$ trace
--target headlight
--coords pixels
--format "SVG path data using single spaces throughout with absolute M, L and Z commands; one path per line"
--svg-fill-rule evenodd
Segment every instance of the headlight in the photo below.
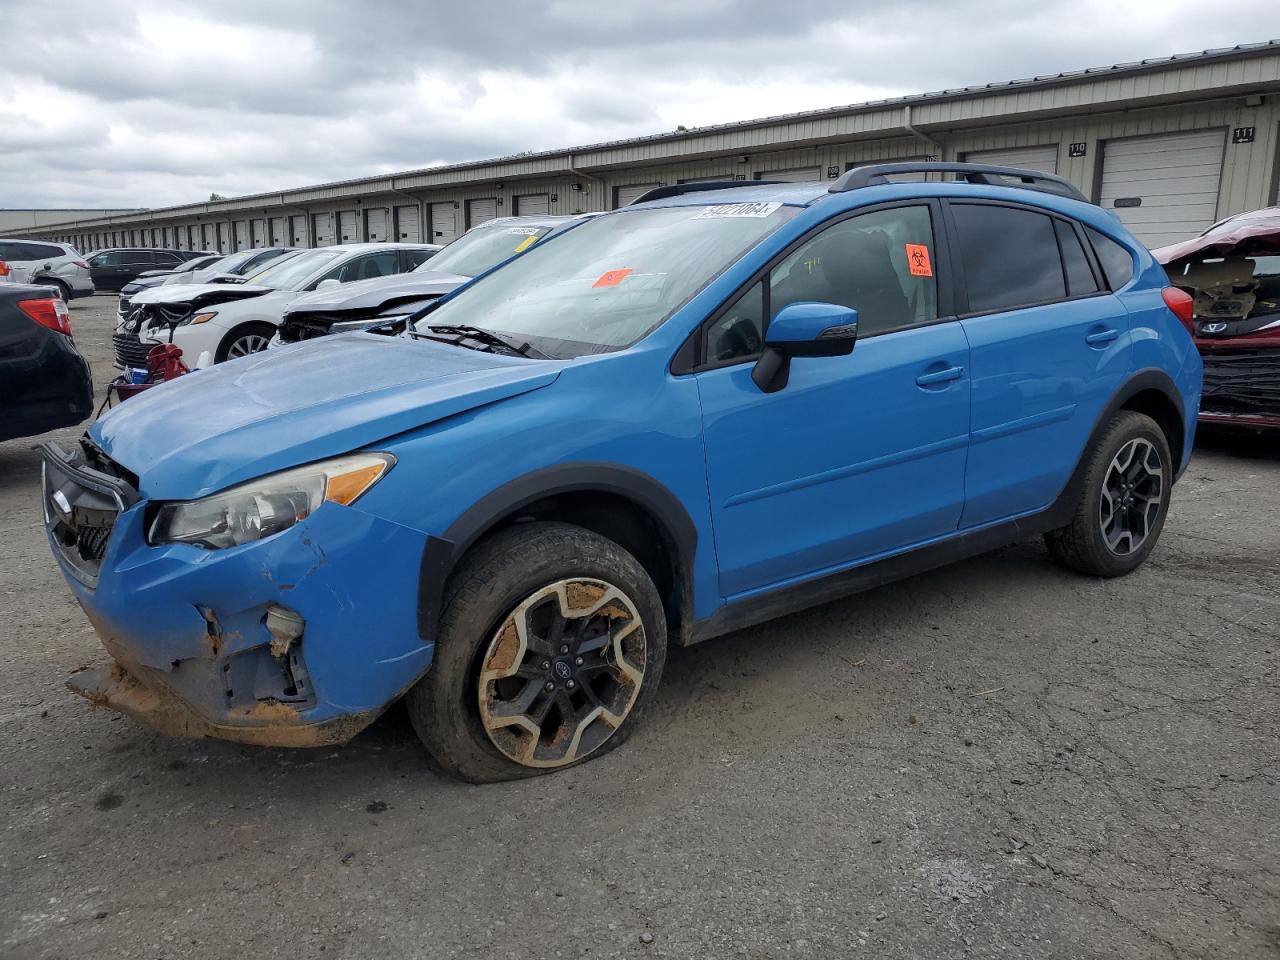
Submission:
M 348 506 L 375 484 L 396 462 L 392 455 L 383 453 L 364 453 L 348 455 L 263 477 L 199 500 L 164 504 L 157 511 L 150 525 L 148 539 L 151 544 L 186 543 L 212 548 L 226 548 L 261 539 L 283 531 L 309 516 L 327 500 Z
M 192 316 L 188 322 L 191 324 L 201 324 L 207 322 L 217 316 L 217 311 L 205 311 Z
M 406 319 L 408 314 L 381 316 L 358 320 L 334 322 L 330 328 L 330 334 L 360 331 Z

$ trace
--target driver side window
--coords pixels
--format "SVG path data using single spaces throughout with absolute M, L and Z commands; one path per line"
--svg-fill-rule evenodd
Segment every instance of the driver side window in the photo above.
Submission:
M 839 222 L 803 244 L 770 272 L 770 315 L 797 301 L 819 301 L 850 307 L 859 311 L 859 337 L 907 327 L 937 319 L 937 294 L 934 247 L 930 213 L 927 206 L 911 206 L 871 212 Z
M 755 359 L 762 352 L 766 312 L 771 319 L 786 305 L 801 301 L 827 302 L 859 310 L 859 337 L 930 322 L 938 317 L 934 238 L 929 208 L 921 204 L 871 212 L 840 221 L 809 239 L 769 271 L 762 280 L 752 285 L 720 317 L 705 327 L 702 362 L 714 366 Z

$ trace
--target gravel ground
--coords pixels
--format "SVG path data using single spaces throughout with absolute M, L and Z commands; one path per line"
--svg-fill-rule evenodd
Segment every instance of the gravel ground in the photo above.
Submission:
M 672 650 L 665 683 L 644 728 L 621 750 L 566 774 L 481 789 L 443 780 L 429 770 L 400 709 L 343 748 L 303 752 L 167 739 L 79 700 L 61 686 L 65 675 L 104 656 L 50 559 L 38 520 L 38 459 L 29 440 L 0 443 L 0 957 L 430 957 L 771 957 L 1252 958 L 1280 956 L 1280 721 L 1276 667 L 1280 646 L 1280 455 L 1217 444 L 1198 449 L 1152 561 L 1123 581 L 1094 581 L 1056 569 L 1036 541 L 688 649 Z M 100 296 L 72 307 L 78 342 L 105 383 L 113 298 Z

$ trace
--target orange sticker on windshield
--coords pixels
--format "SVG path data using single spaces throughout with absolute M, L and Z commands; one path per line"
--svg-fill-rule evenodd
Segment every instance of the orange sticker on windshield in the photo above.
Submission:
M 625 268 L 608 271 L 601 275 L 593 284 L 593 288 L 612 286 L 618 285 L 629 275 L 633 272 L 632 268 Z
M 928 248 L 924 245 L 907 243 L 905 246 L 910 274 L 914 276 L 931 277 L 932 272 Z

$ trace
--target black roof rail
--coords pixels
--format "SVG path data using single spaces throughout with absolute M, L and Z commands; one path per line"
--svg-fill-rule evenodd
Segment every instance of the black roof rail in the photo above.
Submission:
M 720 190 L 782 183 L 784 181 L 764 180 L 723 180 L 719 181 L 697 181 L 657 187 L 639 196 L 629 205 L 691 193 Z
M 841 193 L 864 187 L 888 184 L 892 175 L 916 173 L 954 173 L 958 181 L 980 184 L 1021 188 L 1089 202 L 1082 192 L 1071 182 L 1059 176 L 1027 169 L 958 162 L 920 161 L 908 161 L 864 165 L 849 170 L 833 183 L 829 189 L 830 193 Z

